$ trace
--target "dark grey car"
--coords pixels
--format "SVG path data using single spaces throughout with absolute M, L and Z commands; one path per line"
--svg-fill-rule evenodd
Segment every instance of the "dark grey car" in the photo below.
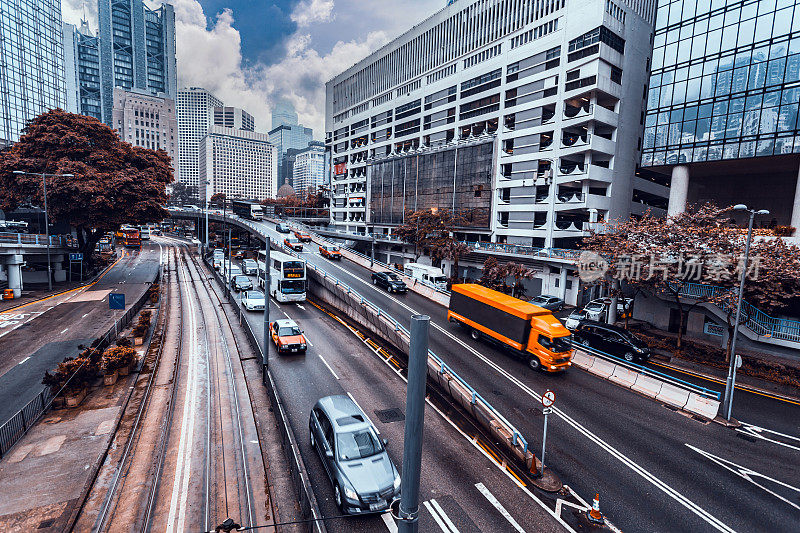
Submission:
M 385 450 L 385 440 L 380 439 L 376 429 L 358 406 L 348 395 L 321 397 L 312 410 L 309 422 L 310 440 L 312 447 L 316 449 L 333 485 L 336 504 L 345 514 L 361 514 L 387 511 L 391 502 L 400 495 L 400 475 Z
M 565 303 L 563 299 L 553 296 L 545 295 L 541 295 L 534 298 L 529 302 L 540 307 L 553 311 L 559 311 L 563 309 Z

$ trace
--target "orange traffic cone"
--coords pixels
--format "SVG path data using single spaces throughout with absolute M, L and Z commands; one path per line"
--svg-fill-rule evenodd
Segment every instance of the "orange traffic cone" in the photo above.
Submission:
M 593 501 L 592 508 L 588 511 L 587 516 L 590 522 L 598 524 L 604 524 L 604 517 L 600 511 L 599 502 L 599 493 L 597 493 Z

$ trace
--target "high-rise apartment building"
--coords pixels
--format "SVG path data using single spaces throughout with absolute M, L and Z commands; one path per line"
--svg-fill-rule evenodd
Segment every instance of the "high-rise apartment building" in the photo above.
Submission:
M 151 149 L 161 149 L 167 152 L 172 159 L 175 179 L 179 181 L 178 134 L 178 129 L 175 105 L 175 101 L 162 94 L 158 96 L 153 95 L 146 91 L 134 89 L 127 90 L 116 87 L 114 91 L 114 106 L 112 112 L 112 126 L 119 134 L 121 139 L 133 145 Z
M 325 148 L 324 143 L 317 141 L 312 141 L 308 148 L 300 151 L 295 155 L 292 172 L 293 172 L 293 187 L 298 196 L 304 197 L 311 191 L 315 191 L 324 185 L 325 177 Z
M 213 124 L 215 125 L 239 129 L 247 131 L 255 131 L 255 120 L 252 115 L 240 108 L 224 106 L 226 107 L 215 107 L 213 111 Z
M 0 147 L 7 146 L 17 141 L 27 121 L 52 108 L 65 108 L 67 104 L 64 65 L 64 39 L 60 0 L 0 0 Z
M 199 87 L 191 87 L 178 90 L 177 105 L 177 111 L 179 146 L 178 152 L 180 175 L 180 181 L 187 186 L 197 187 L 199 191 L 200 184 L 198 180 L 199 170 L 199 147 L 201 139 L 208 133 L 209 129 L 214 123 L 214 109 L 223 106 L 223 102 L 207 90 Z
M 175 17 L 173 5 L 165 3 L 153 11 L 141 0 L 98 0 L 99 42 L 101 73 L 101 89 L 103 121 L 110 124 L 113 104 L 113 88 L 145 90 L 153 94 L 162 93 L 173 100 L 177 93 L 177 74 L 175 52 Z
M 772 212 L 764 223 L 790 225 L 800 229 L 800 184 L 797 179 L 800 161 L 800 125 L 797 118 L 800 101 L 800 6 L 794 0 L 724 2 L 719 0 L 685 1 L 659 0 L 657 13 L 645 129 L 642 167 L 671 182 L 669 213 L 684 211 L 687 202 L 697 203 L 710 200 L 722 206 L 742 203 Z
M 277 149 L 270 143 L 268 134 L 227 127 L 212 125 L 199 144 L 199 171 L 200 197 L 210 199 L 214 194 L 223 193 L 228 198 L 260 200 L 268 198 L 275 198 L 277 191 Z
M 326 143 L 331 156 L 332 224 L 345 230 L 363 232 L 372 227 L 389 231 L 411 210 L 451 209 L 465 219 L 465 235 L 532 246 L 573 247 L 595 222 L 666 208 L 667 186 L 637 175 L 655 0 L 556 0 L 536 1 L 504 0 L 461 0 L 454 2 L 326 83 Z
M 298 117 L 292 105 L 287 101 L 281 99 L 272 110 L 272 129 L 269 133 L 271 143 L 277 147 L 279 155 L 278 180 L 280 184 L 287 183 L 291 184 L 293 178 L 289 150 L 305 150 L 313 140 L 313 130 L 298 123 Z

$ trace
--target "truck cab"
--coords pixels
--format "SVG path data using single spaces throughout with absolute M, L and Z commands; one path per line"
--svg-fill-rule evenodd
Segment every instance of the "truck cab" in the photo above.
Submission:
M 447 279 L 443 272 L 440 268 L 418 263 L 408 263 L 403 266 L 404 271 L 412 278 L 425 282 L 432 285 L 436 288 L 442 290 L 447 290 Z

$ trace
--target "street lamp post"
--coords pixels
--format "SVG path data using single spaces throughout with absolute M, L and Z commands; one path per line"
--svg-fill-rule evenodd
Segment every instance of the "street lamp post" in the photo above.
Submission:
M 52 291 L 52 280 L 51 257 L 51 249 L 49 229 L 49 225 L 47 203 L 47 199 L 46 178 L 55 176 L 74 177 L 74 174 L 63 174 L 32 173 L 24 171 L 13 171 L 13 174 L 22 175 L 26 175 L 41 176 L 43 189 L 44 203 L 45 235 L 46 233 L 47 263 L 48 291 Z
M 205 214 L 205 253 L 208 253 L 209 243 L 209 221 L 208 216 L 209 204 L 208 189 L 211 182 L 207 179 L 205 182 L 206 186 L 204 198 L 205 202 L 204 208 Z
M 741 313 L 741 309 L 744 291 L 750 247 L 752 236 L 754 219 L 755 215 L 769 215 L 769 210 L 760 210 L 748 209 L 746 205 L 738 204 L 732 208 L 736 211 L 745 211 L 749 213 L 748 230 L 743 263 L 741 270 L 737 301 L 735 320 L 733 331 L 733 337 L 731 341 L 731 349 L 728 375 L 726 381 L 726 385 L 723 404 L 723 411 L 726 420 L 730 421 L 731 415 L 736 375 L 736 347 Z

